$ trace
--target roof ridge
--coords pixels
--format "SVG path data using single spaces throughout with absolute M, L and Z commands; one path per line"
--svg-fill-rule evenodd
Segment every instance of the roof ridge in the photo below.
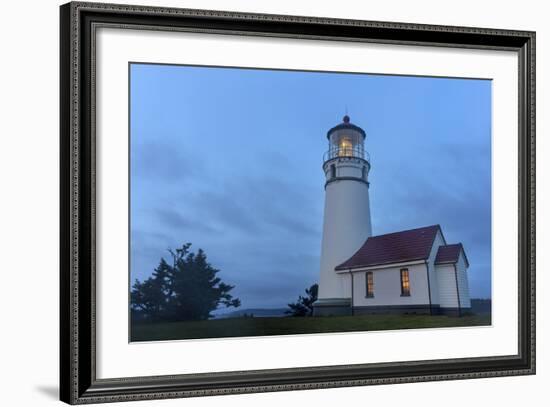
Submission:
M 427 229 L 437 227 L 437 228 L 441 228 L 439 224 L 435 224 L 427 226 L 409 229 L 398 231 L 383 234 L 379 235 L 371 236 L 366 240 L 373 238 L 387 236 L 397 234 L 401 234 L 407 232 L 416 231 L 422 229 Z

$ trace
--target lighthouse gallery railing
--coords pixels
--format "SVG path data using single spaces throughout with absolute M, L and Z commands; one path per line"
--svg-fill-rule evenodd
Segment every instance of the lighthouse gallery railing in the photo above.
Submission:
M 335 147 L 330 149 L 324 154 L 323 159 L 324 162 L 337 158 L 358 158 L 363 159 L 370 163 L 370 158 L 369 153 L 365 151 L 363 147 L 359 147 Z

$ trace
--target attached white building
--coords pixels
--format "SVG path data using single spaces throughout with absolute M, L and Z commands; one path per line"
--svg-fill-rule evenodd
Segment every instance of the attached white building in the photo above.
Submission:
M 328 131 L 329 150 L 325 155 L 323 167 L 326 179 L 325 188 L 325 205 L 318 301 L 314 305 L 314 315 L 343 315 L 369 313 L 419 313 L 461 315 L 471 309 L 467 272 L 469 264 L 462 244 L 447 244 L 439 225 L 430 226 L 372 237 L 370 213 L 368 174 L 370 170 L 370 160 L 364 150 L 365 131 L 352 123 L 346 115 L 343 122 Z
M 460 315 L 471 308 L 467 275 L 468 261 L 461 243 L 447 245 L 439 225 L 425 227 L 377 236 L 369 237 L 362 247 L 346 261 L 335 267 L 335 274 L 340 275 L 348 275 L 351 280 L 351 301 L 354 313 L 384 313 L 391 312 Z

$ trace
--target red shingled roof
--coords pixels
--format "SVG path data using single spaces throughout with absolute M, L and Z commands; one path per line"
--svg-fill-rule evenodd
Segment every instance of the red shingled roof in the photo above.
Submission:
M 358 251 L 346 261 L 336 267 L 335 270 L 344 270 L 379 265 L 396 263 L 428 259 L 432 247 L 437 233 L 440 229 L 439 224 L 425 227 L 382 235 L 369 237 Z
M 457 244 L 451 244 L 439 247 L 435 260 L 435 264 L 451 263 L 455 263 L 458 261 L 460 254 L 463 249 L 461 242 Z

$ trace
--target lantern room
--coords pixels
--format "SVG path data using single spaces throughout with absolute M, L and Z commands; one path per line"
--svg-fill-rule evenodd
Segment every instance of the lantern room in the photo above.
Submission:
M 353 157 L 363 159 L 365 159 L 364 142 L 366 135 L 363 129 L 351 123 L 349 115 L 345 115 L 342 122 L 328 131 L 327 136 L 329 143 L 329 149 L 325 155 L 324 161 L 326 161 L 337 158 Z

